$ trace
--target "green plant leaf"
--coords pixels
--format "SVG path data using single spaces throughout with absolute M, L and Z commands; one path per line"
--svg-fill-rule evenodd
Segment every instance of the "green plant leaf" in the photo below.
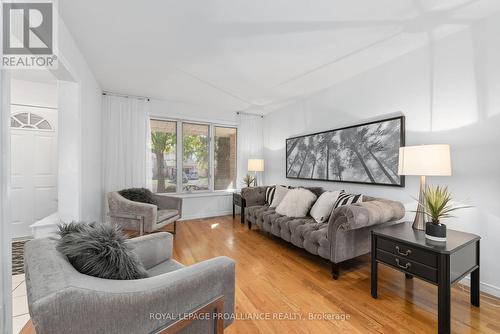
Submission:
M 447 187 L 435 186 L 427 186 L 424 191 L 423 196 L 423 201 L 421 202 L 417 200 L 418 203 L 417 212 L 423 213 L 427 216 L 434 221 L 439 221 L 440 219 L 454 217 L 450 213 L 460 209 L 469 208 L 473 207 L 468 205 L 458 206 L 452 206 L 452 197 L 450 192 Z

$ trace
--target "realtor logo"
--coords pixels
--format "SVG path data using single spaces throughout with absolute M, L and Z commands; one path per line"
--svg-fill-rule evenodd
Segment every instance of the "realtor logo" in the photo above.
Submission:
M 18 69 L 43 68 L 53 68 L 57 67 L 57 58 L 54 53 L 54 38 L 55 34 L 54 3 L 51 1 L 44 1 L 40 2 L 3 2 L 3 43 L 2 66 L 4 68 Z

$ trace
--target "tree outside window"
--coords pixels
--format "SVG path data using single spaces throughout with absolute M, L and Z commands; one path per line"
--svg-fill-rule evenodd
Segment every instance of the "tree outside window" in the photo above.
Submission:
M 209 125 L 188 123 L 183 123 L 183 177 L 183 191 L 190 191 L 209 190 Z
M 169 193 L 176 192 L 177 188 L 176 183 L 177 185 L 176 146 L 177 135 L 176 126 L 176 122 L 156 120 L 151 120 L 151 142 L 153 165 L 153 192 L 163 193 L 165 192 Z

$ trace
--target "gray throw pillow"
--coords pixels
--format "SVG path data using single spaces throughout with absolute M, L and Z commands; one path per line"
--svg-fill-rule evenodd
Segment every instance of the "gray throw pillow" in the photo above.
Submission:
M 100 224 L 74 223 L 59 225 L 59 234 L 61 238 L 58 243 L 57 248 L 61 253 L 65 255 L 76 270 L 83 274 L 100 278 L 120 280 L 139 279 L 148 277 L 147 271 L 132 250 L 132 246 L 126 242 L 126 237 L 118 226 L 106 223 Z
M 132 201 L 150 204 L 157 205 L 158 207 L 158 203 L 154 197 L 154 195 L 149 189 L 143 188 L 131 188 L 127 189 L 124 189 L 118 192 L 120 195 L 127 199 Z

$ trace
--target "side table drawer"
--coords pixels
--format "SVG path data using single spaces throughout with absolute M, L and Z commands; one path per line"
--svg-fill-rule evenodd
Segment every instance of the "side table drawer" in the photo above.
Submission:
M 408 259 L 409 258 L 398 256 L 377 248 L 376 255 L 377 260 L 403 271 L 424 279 L 437 284 L 437 269 L 425 265 Z
M 430 267 L 437 268 L 437 262 L 438 260 L 436 254 L 402 243 L 399 243 L 388 239 L 382 238 L 377 238 L 377 248 L 378 248 L 395 255 L 412 261 L 415 261 Z

